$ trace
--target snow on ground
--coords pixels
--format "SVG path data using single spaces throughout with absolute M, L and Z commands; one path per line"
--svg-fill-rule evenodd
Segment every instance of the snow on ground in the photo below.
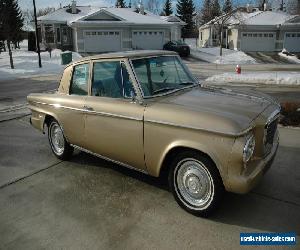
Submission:
M 42 68 L 38 68 L 38 54 L 34 52 L 27 50 L 27 40 L 25 40 L 20 44 L 20 48 L 12 51 L 15 70 L 10 68 L 10 63 L 9 56 L 8 52 L 2 52 L 0 55 L 0 79 L 11 79 L 33 77 L 31 76 L 38 75 L 61 74 L 65 66 L 61 64 L 61 57 L 60 59 L 61 50 L 55 48 L 52 52 L 52 56 L 51 59 L 48 52 L 41 52 Z M 78 53 L 74 52 L 72 54 L 73 60 L 76 60 L 82 57 Z
M 300 72 L 271 72 L 273 73 L 267 72 L 250 72 L 238 74 L 230 72 L 232 73 L 225 73 L 217 75 L 212 76 L 206 79 L 206 84 L 226 85 L 227 83 L 242 84 L 261 84 L 284 85 L 300 85 Z
M 281 52 L 277 54 L 279 54 L 279 56 L 280 56 L 287 59 L 288 60 L 293 62 L 296 63 L 300 64 L 300 59 L 299 59 L 294 55 L 287 55 Z
M 220 52 L 220 48 L 218 47 L 211 47 L 207 48 L 197 47 L 196 43 L 196 39 L 185 39 L 185 42 L 190 46 L 191 50 L 191 55 L 196 58 L 212 63 L 221 64 L 253 64 L 257 63 L 255 59 L 241 51 L 237 51 L 223 48 L 222 51 L 223 56 L 219 56 Z

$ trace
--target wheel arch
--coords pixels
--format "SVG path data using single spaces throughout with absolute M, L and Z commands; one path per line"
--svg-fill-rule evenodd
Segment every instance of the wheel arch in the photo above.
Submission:
M 181 142 L 182 143 L 175 143 L 171 145 L 166 149 L 161 158 L 159 164 L 159 169 L 157 175 L 163 178 L 167 175 L 170 167 L 170 163 L 174 156 L 180 152 L 185 151 L 193 151 L 198 153 L 208 158 L 216 167 L 223 181 L 224 176 L 225 172 L 223 168 L 222 169 L 221 164 L 218 158 L 214 152 L 203 145 L 197 143 L 193 144 L 189 143 L 185 143 Z

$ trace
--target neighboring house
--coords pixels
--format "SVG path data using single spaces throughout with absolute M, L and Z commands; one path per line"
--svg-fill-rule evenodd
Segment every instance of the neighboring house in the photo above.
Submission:
M 147 11 L 141 10 L 138 14 L 134 8 L 103 8 L 87 6 L 77 6 L 74 0 L 71 5 L 67 7 L 61 8 L 47 15 L 38 18 L 39 27 L 41 35 L 40 43 L 46 47 L 58 48 L 80 52 L 88 52 L 92 53 L 140 49 L 162 49 L 164 43 L 170 40 L 177 40 L 181 38 L 181 27 L 186 24 L 176 17 L 161 17 Z
M 284 48 L 290 52 L 300 52 L 300 15 L 290 15 L 285 12 L 279 11 L 262 11 L 256 10 L 253 12 L 244 12 L 240 11 L 234 14 L 226 23 L 225 28 L 223 31 L 223 46 L 230 49 L 252 52 L 269 52 L 280 51 Z M 198 44 L 200 47 L 215 46 L 219 46 L 219 33 L 215 24 L 217 19 L 214 19 L 199 28 L 199 40 Z

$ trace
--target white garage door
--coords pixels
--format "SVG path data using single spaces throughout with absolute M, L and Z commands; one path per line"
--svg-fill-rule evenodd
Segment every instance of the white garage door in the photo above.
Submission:
M 163 48 L 164 40 L 164 32 L 160 31 L 133 31 L 132 36 L 132 40 L 133 48 L 138 49 L 161 49 Z
M 241 50 L 244 51 L 254 52 L 257 51 L 275 51 L 275 33 L 271 32 L 244 32 L 242 33 L 241 44 Z
M 85 52 L 103 52 L 120 51 L 121 49 L 121 36 L 119 31 L 84 31 L 84 44 Z
M 300 33 L 298 32 L 288 32 L 290 33 L 285 33 L 284 43 L 284 47 L 287 51 L 292 52 L 300 52 Z

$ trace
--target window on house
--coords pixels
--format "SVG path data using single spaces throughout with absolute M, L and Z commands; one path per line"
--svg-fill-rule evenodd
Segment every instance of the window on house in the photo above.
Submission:
M 273 37 L 273 34 L 269 34 L 269 37 Z
M 203 35 L 201 31 L 200 34 L 200 40 L 203 40 Z
M 243 37 L 247 37 L 247 34 L 245 33 L 243 33 Z
M 53 27 L 52 25 L 49 25 L 45 26 L 45 39 L 46 43 L 54 43 L 54 32 Z

